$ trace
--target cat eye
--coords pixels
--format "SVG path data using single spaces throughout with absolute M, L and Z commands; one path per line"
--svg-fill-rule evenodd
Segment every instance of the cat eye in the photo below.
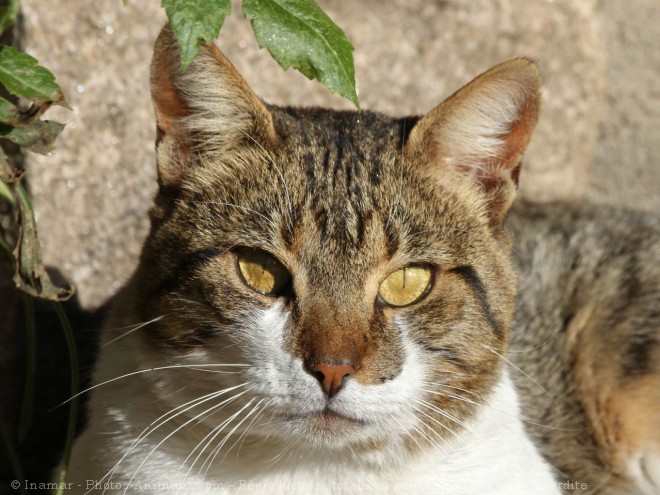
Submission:
M 428 265 L 410 265 L 397 270 L 389 275 L 380 285 L 378 293 L 383 302 L 391 306 L 398 307 L 410 305 L 422 299 L 428 292 L 432 283 L 432 268 Z
M 265 251 L 258 249 L 245 249 L 237 252 L 237 258 L 238 270 L 244 283 L 254 290 L 265 295 L 273 296 L 282 292 L 288 285 L 291 277 L 289 273 L 283 265 L 274 257 Z

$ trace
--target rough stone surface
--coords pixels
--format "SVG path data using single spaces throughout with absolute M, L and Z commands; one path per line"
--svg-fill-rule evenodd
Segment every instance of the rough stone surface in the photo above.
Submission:
M 659 207 L 660 167 L 654 161 L 659 153 L 660 93 L 658 86 L 660 21 L 656 0 L 598 2 L 594 0 L 552 0 L 533 2 L 525 0 L 364 0 L 357 2 L 326 0 L 318 2 L 344 30 L 355 45 L 356 68 L 362 107 L 401 115 L 425 112 L 477 74 L 506 59 L 526 54 L 539 60 L 544 76 L 544 105 L 542 118 L 527 156 L 520 194 L 539 200 L 592 198 L 645 209 Z M 68 124 L 54 153 L 47 157 L 32 155 L 28 159 L 46 260 L 69 274 L 78 284 L 83 305 L 94 306 L 113 293 L 131 273 L 148 227 L 146 214 L 155 189 L 153 146 L 154 126 L 148 88 L 148 68 L 153 42 L 165 18 L 157 0 L 130 1 L 126 7 L 117 0 L 82 2 L 75 0 L 23 0 L 25 23 L 25 48 L 54 71 L 74 110 L 53 115 Z M 235 2 L 233 15 L 225 23 L 218 43 L 259 95 L 274 103 L 351 108 L 349 104 L 293 71 L 283 72 L 255 42 L 250 28 Z

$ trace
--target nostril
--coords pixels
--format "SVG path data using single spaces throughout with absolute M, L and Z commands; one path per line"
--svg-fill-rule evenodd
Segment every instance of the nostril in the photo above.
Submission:
M 309 372 L 318 380 L 326 396 L 329 398 L 333 397 L 340 389 L 343 386 L 345 378 L 356 373 L 355 368 L 349 364 L 339 364 L 319 363 L 307 368 Z

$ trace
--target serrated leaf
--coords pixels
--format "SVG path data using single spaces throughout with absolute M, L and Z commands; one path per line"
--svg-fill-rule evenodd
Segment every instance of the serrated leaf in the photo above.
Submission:
M 20 9 L 20 5 L 19 0 L 9 0 L 8 5 L 0 6 L 0 34 L 4 33 L 5 30 L 14 24 L 17 16 Z
M 0 137 L 5 138 L 31 151 L 41 154 L 46 154 L 53 150 L 55 140 L 63 130 L 65 126 L 59 123 L 51 121 L 37 121 L 25 126 L 15 127 L 4 125 L 0 125 Z
M 182 66 L 185 67 L 198 55 L 200 43 L 211 42 L 216 39 L 227 15 L 231 12 L 231 0 L 162 0 L 161 5 L 165 8 L 168 19 L 180 49 Z
M 9 46 L 0 46 L 0 83 L 12 94 L 34 102 L 39 105 L 50 104 L 66 105 L 66 101 L 52 73 L 47 69 L 39 65 L 36 59 Z
M 15 249 L 14 254 L 17 264 L 14 281 L 19 289 L 35 297 L 58 301 L 65 300 L 71 297 L 75 291 L 75 287 L 71 284 L 67 287 L 59 287 L 54 285 L 42 261 L 41 247 L 38 238 L 36 224 L 31 203 L 27 194 L 21 186 L 16 186 L 17 201 L 19 208 L 20 223 L 19 240 Z
M 313 0 L 243 0 L 243 12 L 246 18 L 250 20 L 260 47 L 267 49 L 275 60 L 285 69 L 293 67 L 310 79 L 317 79 L 330 90 L 350 100 L 359 110 L 359 102 L 356 90 L 353 54 L 353 47 L 344 33 L 316 4 Z

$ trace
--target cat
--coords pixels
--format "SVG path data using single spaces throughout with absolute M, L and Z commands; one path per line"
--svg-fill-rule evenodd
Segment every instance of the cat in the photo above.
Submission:
M 282 493 L 560 494 L 562 489 L 586 493 L 650 493 L 658 486 L 657 443 L 658 311 L 658 221 L 640 217 L 618 219 L 601 212 L 604 228 L 586 210 L 513 204 L 522 157 L 539 115 L 541 78 L 533 60 L 515 58 L 484 73 L 422 117 L 391 118 L 374 112 L 278 107 L 262 102 L 218 49 L 209 43 L 186 69 L 182 68 L 173 35 L 166 25 L 156 43 L 151 68 L 151 86 L 157 123 L 156 152 L 159 188 L 150 216 L 151 228 L 134 275 L 112 301 L 91 395 L 89 427 L 76 442 L 70 468 L 71 482 L 90 493 Z M 592 423 L 611 419 L 624 435 L 613 442 Z M 605 324 L 620 332 L 621 338 L 607 340 L 598 334 Z M 519 238 L 514 251 L 521 280 L 518 285 L 509 229 Z M 618 409 L 600 408 L 616 392 Z M 614 271 L 610 272 L 609 249 L 619 254 Z M 604 351 L 603 380 L 594 375 Z M 615 291 L 629 288 L 627 307 Z M 572 227 L 582 222 L 585 233 L 573 236 Z M 637 250 L 640 258 L 626 257 L 624 248 Z M 561 482 L 588 484 L 587 488 L 561 486 Z M 633 352 L 620 362 L 616 354 Z

